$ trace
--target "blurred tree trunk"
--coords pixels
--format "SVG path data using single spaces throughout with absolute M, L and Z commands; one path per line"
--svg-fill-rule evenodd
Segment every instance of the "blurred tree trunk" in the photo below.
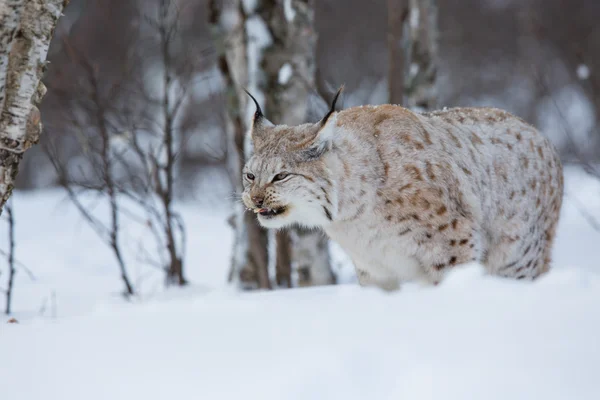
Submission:
M 407 4 L 408 0 L 387 0 L 388 30 L 387 45 L 388 43 L 388 102 L 391 104 L 403 104 L 404 80 L 404 59 L 402 39 L 402 34 L 404 23 L 408 14 Z
M 327 236 L 320 230 L 295 229 L 290 232 L 292 247 L 293 264 L 298 276 L 297 284 L 299 287 L 335 284 L 336 278 L 331 269 L 331 263 Z
M 209 0 L 209 20 L 217 53 L 217 63 L 225 82 L 225 93 L 226 109 L 224 122 L 227 138 L 227 167 L 236 192 L 239 195 L 243 190 L 241 173 L 244 162 L 250 155 L 245 143 L 249 120 L 246 116 L 245 110 L 248 104 L 246 95 L 243 91 L 243 87 L 248 85 L 249 76 L 248 49 L 248 38 L 246 32 L 246 15 L 240 0 Z M 268 273 L 268 256 L 266 231 L 259 226 L 254 214 L 246 212 L 242 203 L 237 201 L 233 223 L 235 233 L 233 253 L 229 279 L 243 289 L 264 288 L 271 288 Z
M 275 264 L 276 282 L 278 287 L 288 288 L 292 288 L 292 258 L 291 251 L 292 253 L 291 240 L 289 231 L 280 230 L 271 237 L 276 241 L 275 256 Z
M 69 0 L 1 0 L 0 5 L 0 214 L 12 191 L 20 162 L 25 151 L 38 142 L 41 131 L 41 116 L 37 107 L 45 93 L 46 89 L 41 80 L 43 74 L 47 52 L 57 21 Z
M 404 21 L 403 35 L 404 51 L 404 105 L 408 108 L 419 110 L 431 110 L 437 107 L 437 91 L 436 87 L 437 69 L 437 41 L 438 37 L 437 10 L 436 0 L 408 0 L 408 14 Z
M 155 193 L 160 200 L 164 214 L 164 228 L 165 246 L 168 253 L 168 260 L 165 266 L 167 286 L 174 284 L 182 286 L 186 285 L 187 281 L 184 274 L 183 243 L 178 243 L 177 236 L 178 232 L 175 213 L 173 209 L 174 192 L 178 159 L 177 155 L 178 151 L 176 144 L 178 135 L 176 121 L 181 108 L 184 93 L 178 93 L 177 99 L 173 99 L 172 93 L 177 93 L 174 87 L 177 82 L 176 66 L 174 62 L 172 48 L 174 44 L 173 37 L 178 28 L 178 15 L 175 10 L 174 3 L 170 0 L 159 0 L 158 5 L 158 14 L 156 20 L 152 21 L 158 34 L 158 52 L 163 69 L 162 80 L 163 89 L 160 101 L 163 120 L 160 134 L 163 150 L 163 160 L 155 163 L 155 168 L 160 172 L 156 181 Z
M 315 89 L 315 60 L 317 35 L 314 29 L 314 10 L 311 0 L 292 0 L 283 2 L 274 0 L 263 0 L 258 6 L 256 13 L 264 22 L 271 37 L 270 45 L 265 47 L 261 64 L 264 80 L 259 83 L 265 96 L 265 110 L 268 117 L 275 124 L 297 125 L 306 122 L 308 111 L 308 100 L 309 92 Z M 278 285 L 289 288 L 292 284 L 292 266 L 296 269 L 298 276 L 298 286 L 322 285 L 335 283 L 335 277 L 331 269 L 326 236 L 321 231 L 294 228 L 284 232 L 277 233 L 277 247 L 276 275 Z

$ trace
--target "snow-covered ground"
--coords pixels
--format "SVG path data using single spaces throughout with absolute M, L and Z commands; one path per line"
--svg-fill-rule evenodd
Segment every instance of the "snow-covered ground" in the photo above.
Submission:
M 173 399 L 461 399 L 600 399 L 600 262 L 597 257 L 600 234 L 591 227 L 578 209 L 582 206 L 593 215 L 600 218 L 600 185 L 578 170 L 568 168 L 566 177 L 567 193 L 556 244 L 553 272 L 533 284 L 485 277 L 477 264 L 457 271 L 439 287 L 429 289 L 410 284 L 394 294 L 358 287 L 344 265 L 345 285 L 260 293 L 239 293 L 227 287 L 226 278 L 230 258 L 231 230 L 226 223 L 227 209 L 188 204 L 180 206 L 188 229 L 186 268 L 192 285 L 182 290 L 162 290 L 161 272 L 136 260 L 145 231 L 136 225 L 127 226 L 127 255 L 135 285 L 142 290 L 139 300 L 127 304 L 118 293 L 123 289 L 112 256 L 60 192 L 16 193 L 14 204 L 17 227 L 17 258 L 35 277 L 19 270 L 13 304 L 18 324 L 0 324 L 0 399 L 20 400 Z M 6 249 L 6 223 L 0 222 L 0 249 Z M 6 273 L 0 274 L 0 288 L 5 286 Z

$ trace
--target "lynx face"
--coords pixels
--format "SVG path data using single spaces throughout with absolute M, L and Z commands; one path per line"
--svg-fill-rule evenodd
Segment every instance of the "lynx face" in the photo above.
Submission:
M 261 225 L 267 228 L 281 228 L 295 224 L 310 227 L 324 226 L 332 222 L 336 211 L 334 207 L 337 196 L 325 160 L 334 139 L 336 115 L 334 111 L 337 100 L 343 87 L 337 93 L 327 114 L 317 123 L 296 126 L 274 125 L 265 118 L 259 105 L 255 98 L 247 92 L 255 104 L 256 110 L 250 132 L 254 152 L 242 170 L 244 189 L 242 199 L 247 208 L 255 212 Z
M 252 138 L 254 153 L 243 168 L 244 191 L 242 197 L 245 206 L 256 213 L 260 224 L 267 228 L 280 228 L 298 223 L 308 227 L 322 226 L 332 221 L 333 199 L 332 190 L 324 160 L 327 149 L 327 143 L 320 140 L 323 127 L 318 124 L 308 124 L 295 127 L 279 126 L 268 126 L 264 123 L 255 124 L 252 131 Z

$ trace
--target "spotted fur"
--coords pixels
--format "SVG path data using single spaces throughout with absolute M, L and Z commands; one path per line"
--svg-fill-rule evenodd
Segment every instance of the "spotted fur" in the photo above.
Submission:
M 321 228 L 348 253 L 354 262 L 359 280 L 364 285 L 375 285 L 390 290 L 398 288 L 402 281 L 415 280 L 438 284 L 447 272 L 466 262 L 479 261 L 491 275 L 532 280 L 549 270 L 553 242 L 562 202 L 563 178 L 561 161 L 551 143 L 532 126 L 505 111 L 489 108 L 459 108 L 420 114 L 392 105 L 356 107 L 333 113 L 323 122 L 296 126 L 272 125 L 262 117 L 256 120 L 251 131 L 254 154 L 244 168 L 244 173 L 252 173 L 254 180 L 245 179 L 244 202 L 249 209 L 258 209 L 252 198 L 265 198 L 261 208 L 283 210 L 279 215 L 265 217 L 258 215 L 259 223 L 268 228 L 281 228 L 295 224 Z M 283 181 L 272 181 L 281 172 L 289 174 Z

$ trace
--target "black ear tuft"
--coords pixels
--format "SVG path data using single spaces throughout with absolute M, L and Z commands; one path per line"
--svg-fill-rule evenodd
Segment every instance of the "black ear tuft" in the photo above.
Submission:
M 322 119 L 320 123 L 322 127 L 323 126 L 325 125 L 328 119 L 335 111 L 335 107 L 338 99 L 340 95 L 344 88 L 343 84 L 338 90 L 333 100 L 330 108 L 328 112 Z
M 261 119 L 263 118 L 263 114 L 259 104 L 257 100 L 244 88 L 244 90 L 253 101 L 255 105 L 256 109 L 254 116 L 254 123 L 256 123 Z

